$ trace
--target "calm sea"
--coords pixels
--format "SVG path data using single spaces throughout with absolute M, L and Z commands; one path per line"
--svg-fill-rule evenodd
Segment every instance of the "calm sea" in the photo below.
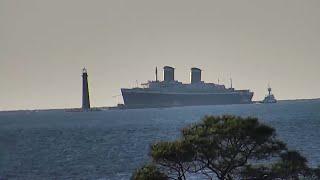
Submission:
M 262 104 L 215 106 L 182 107 L 176 108 L 127 110 L 113 110 L 81 113 L 73 112 L 66 112 L 62 110 L 40 111 L 0 112 L 0 177 L 11 179 L 116 179 L 128 179 L 134 170 L 148 161 L 149 145 L 153 142 L 163 140 L 172 140 L 179 136 L 179 130 L 187 125 L 196 122 L 205 115 L 214 115 L 231 114 L 243 116 L 254 116 L 259 118 L 267 124 L 276 128 L 279 138 L 286 142 L 290 148 L 298 150 L 307 157 L 310 165 L 315 166 L 320 164 L 320 100 L 307 100 L 303 101 L 285 101 L 275 104 Z

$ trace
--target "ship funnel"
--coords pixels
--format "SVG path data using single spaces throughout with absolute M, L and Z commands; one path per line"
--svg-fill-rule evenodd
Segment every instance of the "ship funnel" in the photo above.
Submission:
M 164 69 L 164 81 L 167 82 L 174 81 L 174 68 L 169 66 L 166 66 L 162 69 Z
M 191 82 L 192 84 L 201 82 L 201 69 L 197 68 L 191 68 Z

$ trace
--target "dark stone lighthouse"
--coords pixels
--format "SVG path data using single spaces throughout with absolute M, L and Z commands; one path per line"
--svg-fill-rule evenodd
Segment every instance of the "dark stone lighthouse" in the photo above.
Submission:
M 89 110 L 90 108 L 89 92 L 88 85 L 88 76 L 86 68 L 83 68 L 82 76 L 83 82 L 83 87 L 82 102 L 82 109 L 85 110 Z

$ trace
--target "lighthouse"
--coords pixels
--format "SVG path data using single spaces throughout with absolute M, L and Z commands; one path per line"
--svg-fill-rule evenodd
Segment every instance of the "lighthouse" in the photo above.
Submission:
M 85 110 L 89 110 L 90 108 L 89 92 L 88 85 L 88 76 L 86 68 L 83 68 L 82 75 L 82 79 L 83 81 L 82 86 L 83 84 L 82 93 L 82 109 Z

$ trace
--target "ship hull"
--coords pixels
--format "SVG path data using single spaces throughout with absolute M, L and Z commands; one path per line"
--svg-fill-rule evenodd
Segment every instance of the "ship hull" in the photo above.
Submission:
M 160 107 L 183 106 L 213 105 L 236 104 L 245 104 L 252 103 L 252 98 L 253 94 L 252 92 L 244 93 L 237 92 L 221 93 L 169 93 L 153 92 L 133 91 L 130 89 L 122 89 L 122 94 L 125 106 L 125 107 L 130 108 L 139 108 Z

